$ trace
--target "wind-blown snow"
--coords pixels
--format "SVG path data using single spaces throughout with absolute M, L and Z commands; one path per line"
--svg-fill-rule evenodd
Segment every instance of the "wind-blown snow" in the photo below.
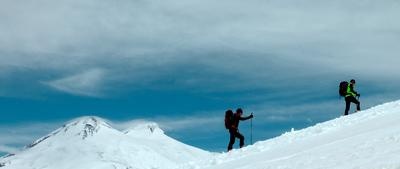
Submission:
M 86 117 L 76 120 L 68 124 L 28 146 L 26 150 L 16 155 L 0 159 L 0 169 L 26 169 L 30 168 L 53 169 L 65 169 L 69 168 L 88 169 L 116 168 L 121 169 L 230 169 L 400 169 L 400 100 L 382 105 L 347 116 L 342 117 L 301 130 L 288 132 L 276 138 L 258 142 L 253 145 L 226 153 L 210 153 L 181 143 L 165 135 L 156 123 L 143 123 L 135 126 L 123 132 L 114 129 L 100 118 Z

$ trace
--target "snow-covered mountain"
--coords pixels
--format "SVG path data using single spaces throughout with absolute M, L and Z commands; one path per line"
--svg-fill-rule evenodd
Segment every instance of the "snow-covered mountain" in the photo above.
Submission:
M 163 131 L 154 123 L 145 123 L 139 124 L 126 131 L 122 132 L 114 129 L 102 119 L 97 117 L 82 117 L 67 124 L 57 130 L 27 146 L 26 150 L 18 154 L 0 160 L 0 162 L 3 166 L 2 169 L 83 169 L 112 169 L 116 168 L 121 169 L 142 169 L 173 168 L 180 164 L 211 156 L 207 152 L 181 143 L 165 135 Z
M 66 125 L 45 137 L 35 142 L 24 151 L 17 155 L 0 159 L 1 169 L 107 169 L 226 169 L 400 169 L 400 100 L 378 106 L 370 109 L 322 123 L 302 130 L 288 132 L 276 138 L 258 142 L 253 145 L 226 153 L 210 153 L 181 143 L 165 135 L 161 129 L 154 123 L 146 123 L 135 126 L 125 132 L 121 132 L 114 129 L 100 118 L 90 117 L 81 118 Z

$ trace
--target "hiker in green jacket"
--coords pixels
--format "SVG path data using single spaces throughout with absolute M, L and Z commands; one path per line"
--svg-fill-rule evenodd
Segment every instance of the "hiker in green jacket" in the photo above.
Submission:
M 353 103 L 355 103 L 357 106 L 357 111 L 360 111 L 360 104 L 359 100 L 356 99 L 356 95 L 358 97 L 361 95 L 355 91 L 354 92 L 354 87 L 356 83 L 354 79 L 352 79 L 348 85 L 347 87 L 347 91 L 345 97 L 346 106 L 344 115 L 347 116 L 350 108 L 350 104 Z

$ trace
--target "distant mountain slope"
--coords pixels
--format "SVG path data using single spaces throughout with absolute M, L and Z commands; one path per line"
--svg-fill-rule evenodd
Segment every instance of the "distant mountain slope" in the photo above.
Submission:
M 27 146 L 26 150 L 18 154 L 0 160 L 0 164 L 3 165 L 2 169 L 103 169 L 112 169 L 116 168 L 121 169 L 142 169 L 173 168 L 180 164 L 210 156 L 208 152 L 183 144 L 165 135 L 163 131 L 154 123 L 144 123 L 136 126 L 124 132 L 114 129 L 103 120 L 97 117 L 82 117 L 67 124 L 57 130 Z
M 202 161 L 195 164 L 185 165 L 180 166 L 181 169 L 193 168 L 210 169 L 400 169 L 400 100 L 382 105 L 344 117 L 342 117 L 307 128 L 302 130 L 286 133 L 279 137 L 254 144 L 245 148 L 216 156 L 211 160 Z

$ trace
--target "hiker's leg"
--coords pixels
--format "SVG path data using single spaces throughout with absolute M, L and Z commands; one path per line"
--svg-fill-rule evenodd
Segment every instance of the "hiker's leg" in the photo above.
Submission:
M 240 139 L 240 147 L 241 149 L 244 145 L 244 136 L 238 132 L 237 131 L 236 137 Z
M 344 115 L 348 115 L 348 114 L 350 107 L 350 102 L 351 104 L 350 98 L 352 97 L 349 96 L 347 97 L 345 97 L 345 102 L 346 104 L 345 111 Z
M 235 131 L 230 131 L 232 130 L 229 131 L 230 135 L 230 140 L 228 146 L 228 151 L 230 151 L 233 147 L 234 142 L 235 144 Z
M 360 111 L 360 103 L 355 97 L 351 97 L 351 102 L 355 103 L 357 107 L 357 111 Z

